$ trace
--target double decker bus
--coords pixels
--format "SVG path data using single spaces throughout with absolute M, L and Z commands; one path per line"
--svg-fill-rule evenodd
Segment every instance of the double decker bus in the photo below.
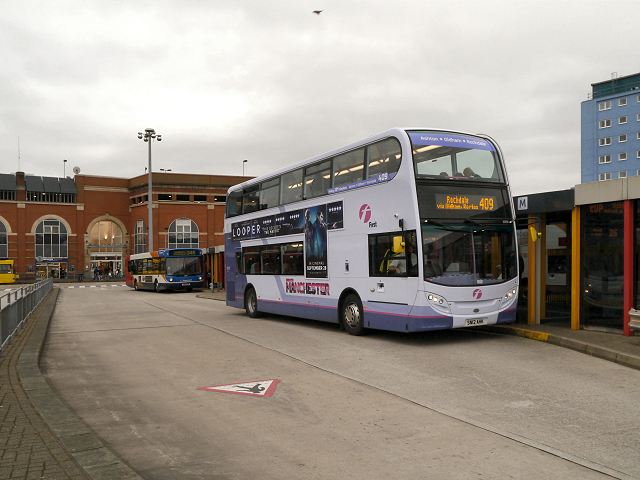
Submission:
M 6 284 L 13 283 L 20 277 L 15 274 L 14 265 L 14 260 L 5 259 L 0 261 L 0 284 Z
M 127 285 L 137 290 L 153 290 L 157 292 L 161 290 L 183 290 L 190 291 L 194 288 L 201 288 L 205 286 L 206 274 L 202 250 L 193 248 L 183 248 L 181 249 L 169 249 L 130 255 L 126 256 L 125 267 L 125 276 Z
M 265 312 L 339 323 L 351 334 L 361 334 L 367 329 L 412 332 L 514 322 L 519 281 L 515 218 L 507 175 L 500 148 L 491 137 L 444 130 L 395 128 L 228 189 L 224 232 L 227 272 L 227 305 L 244 309 L 251 318 Z

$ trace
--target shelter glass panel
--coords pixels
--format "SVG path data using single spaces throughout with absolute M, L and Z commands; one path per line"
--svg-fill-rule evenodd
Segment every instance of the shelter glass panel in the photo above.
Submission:
M 581 308 L 581 324 L 588 325 L 617 328 L 623 329 L 624 246 L 624 213 L 623 202 L 610 202 L 583 206 L 581 214 L 582 219 L 581 246 L 581 279 L 583 308 Z

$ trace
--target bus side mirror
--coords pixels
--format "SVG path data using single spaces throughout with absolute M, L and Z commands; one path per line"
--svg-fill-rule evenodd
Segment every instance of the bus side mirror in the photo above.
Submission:
M 541 233 L 537 231 L 534 227 L 530 227 L 530 229 L 529 230 L 532 241 L 533 242 L 535 243 L 541 235 Z

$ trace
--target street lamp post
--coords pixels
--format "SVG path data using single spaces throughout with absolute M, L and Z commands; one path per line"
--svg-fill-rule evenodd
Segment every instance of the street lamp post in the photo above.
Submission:
M 161 135 L 156 133 L 154 129 L 148 127 L 144 133 L 140 132 L 138 134 L 138 138 L 143 140 L 149 144 L 148 147 L 148 227 L 149 231 L 148 236 L 148 247 L 149 251 L 153 251 L 153 223 L 152 200 L 152 166 L 151 145 L 152 139 L 157 139 L 157 141 L 161 141 Z
M 245 159 L 244 161 L 243 159 L 243 177 L 245 174 L 245 163 L 246 163 L 249 161 Z
M 64 159 L 63 162 L 63 178 L 66 178 L 66 167 L 67 159 Z

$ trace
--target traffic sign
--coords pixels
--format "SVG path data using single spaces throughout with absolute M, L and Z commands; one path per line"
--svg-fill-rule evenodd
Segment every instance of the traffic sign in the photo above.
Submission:
M 265 397 L 272 396 L 280 380 L 276 379 L 269 379 L 271 380 L 266 380 L 214 386 L 204 387 L 198 387 L 197 390 L 202 390 L 243 395 Z

